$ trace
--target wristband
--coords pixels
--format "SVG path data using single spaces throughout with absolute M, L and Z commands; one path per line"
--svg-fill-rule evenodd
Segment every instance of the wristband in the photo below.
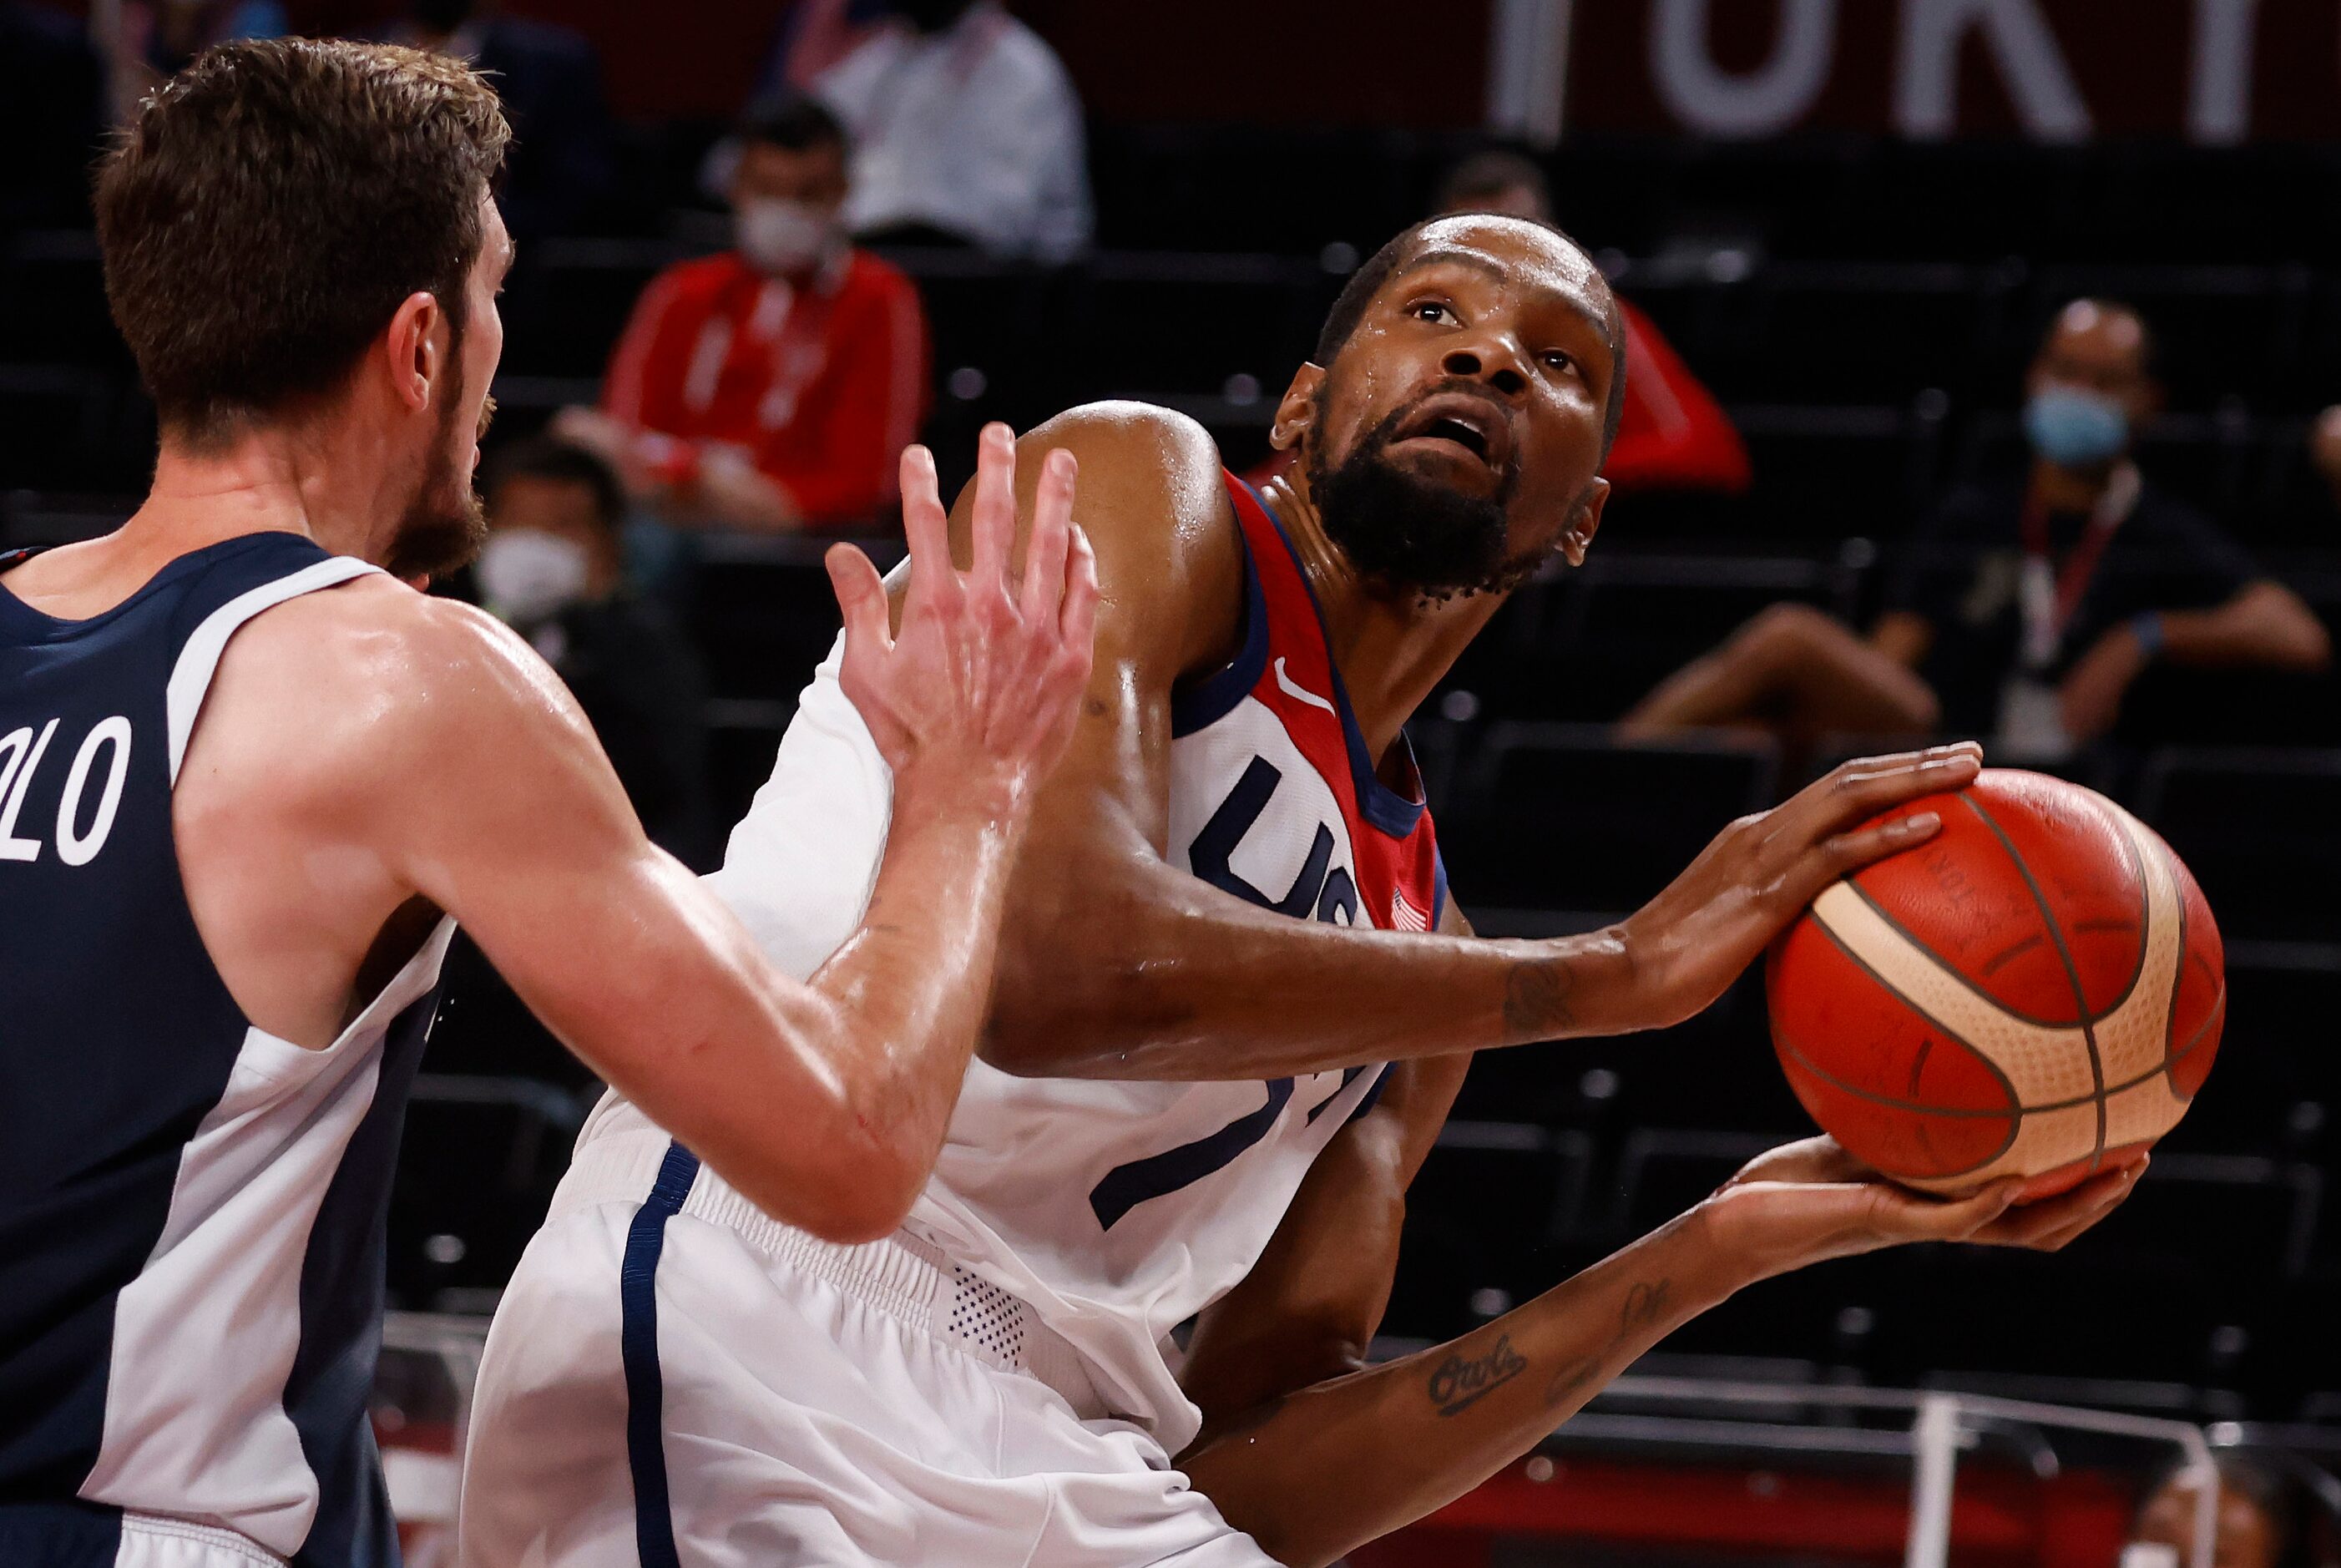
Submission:
M 2158 655 L 2165 644 L 2165 630 L 2162 614 L 2157 611 L 2142 611 L 2131 618 L 2128 624 L 2143 655 L 2149 660 Z

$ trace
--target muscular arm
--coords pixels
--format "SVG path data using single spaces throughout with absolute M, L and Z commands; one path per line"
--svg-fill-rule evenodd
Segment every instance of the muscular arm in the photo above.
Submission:
M 1976 765 L 1970 753 L 1947 753 L 1860 765 L 1768 816 L 1734 825 L 1666 895 L 1620 927 L 1544 943 L 1408 935 L 1290 919 L 1218 891 L 1168 864 L 1170 692 L 1181 677 L 1210 669 L 1233 654 L 1241 590 L 1241 550 L 1210 441 L 1192 422 L 1138 404 L 1100 404 L 1061 416 L 1023 438 L 1028 453 L 1062 446 L 1079 455 L 1083 477 L 1075 514 L 1096 546 L 1102 598 L 1095 664 L 1071 753 L 1046 786 L 1013 884 L 1018 920 L 1006 936 L 986 1059 L 1011 1073 L 1167 1080 L 1261 1078 L 1663 1025 L 1704 1007 L 1802 904 L 1847 868 L 1922 839 L 1931 823 L 1899 839 L 1846 832 L 1863 818 L 1912 794 L 1964 784 Z
M 1071 464 L 1051 464 L 1021 585 L 1007 578 L 1013 454 L 1003 426 L 987 433 L 972 572 L 953 571 L 931 464 L 914 452 L 903 472 L 912 570 L 901 633 L 890 631 L 882 584 L 866 558 L 842 545 L 830 555 L 848 631 L 842 681 L 895 775 L 892 832 L 864 924 L 805 985 L 770 968 L 734 917 L 696 877 L 649 843 L 573 698 L 527 645 L 484 614 L 374 578 L 281 606 L 239 634 L 222 663 L 174 800 L 174 822 L 196 921 L 223 975 L 253 1021 L 299 1044 L 323 1044 L 339 1027 L 365 957 L 420 900 L 461 920 L 527 1004 L 586 1061 L 770 1213 L 839 1241 L 881 1235 L 899 1222 L 932 1164 L 987 1000 L 1008 874 L 1039 779 L 1061 751 L 1086 670 L 1095 590 L 1086 544 L 1070 528 Z
M 1405 1194 L 1443 1124 L 1469 1064 L 1468 1055 L 1453 1055 L 1398 1064 L 1373 1109 L 1341 1130 L 1316 1160 L 1266 1249 L 1245 1279 L 1200 1316 L 1180 1380 L 1204 1417 L 1195 1449 L 1208 1448 L 1223 1431 L 1256 1418 L 1258 1411 L 1298 1389 L 1361 1369 L 1388 1303 L 1398 1262 Z M 1439 930 L 1469 938 L 1471 929 L 1450 901 Z
M 1772 1151 L 1691 1212 L 1465 1337 L 1369 1370 L 1346 1370 L 1215 1423 L 1180 1460 L 1194 1486 L 1280 1563 L 1322 1565 L 1452 1501 L 1532 1447 L 1672 1330 L 1748 1284 L 1811 1263 L 1907 1242 L 1958 1240 L 2057 1250 L 2125 1198 L 2137 1170 L 2110 1172 L 2059 1198 L 2012 1210 L 2016 1181 L 1955 1203 L 1925 1198 L 1878 1180 L 1824 1137 Z

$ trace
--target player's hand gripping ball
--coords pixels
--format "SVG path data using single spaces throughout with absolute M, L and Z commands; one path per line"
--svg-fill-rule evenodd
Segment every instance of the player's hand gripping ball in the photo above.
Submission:
M 2225 1014 L 2223 948 L 2209 910 L 2189 873 L 2157 835 L 2102 794 L 2054 778 L 2023 771 L 1984 770 L 1967 789 L 1910 802 L 1878 820 L 1932 810 L 1943 822 L 1937 838 L 1834 883 L 1772 947 L 1766 982 L 1774 1044 L 1792 1087 L 1811 1115 L 1857 1157 L 1904 1184 L 1954 1194 L 2012 1175 L 2026 1178 L 2025 1198 L 2045 1196 L 2134 1160 L 2181 1118 L 2212 1065 Z

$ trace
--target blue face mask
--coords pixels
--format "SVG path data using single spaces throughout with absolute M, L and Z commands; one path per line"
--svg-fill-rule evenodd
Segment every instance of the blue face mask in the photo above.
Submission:
M 2109 462 L 2126 448 L 2128 439 L 2127 417 L 2121 404 L 2105 394 L 2057 385 L 2031 396 L 2023 412 L 2023 427 L 2029 444 L 2041 457 L 2060 467 L 2090 468 Z

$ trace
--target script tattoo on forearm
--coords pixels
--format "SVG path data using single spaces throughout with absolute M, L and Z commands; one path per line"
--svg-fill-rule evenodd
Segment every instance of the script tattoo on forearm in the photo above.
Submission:
M 1499 1335 L 1494 1346 L 1482 1356 L 1468 1358 L 1459 1353 L 1449 1354 L 1433 1371 L 1427 1384 L 1427 1394 L 1439 1417 L 1458 1415 L 1526 1370 L 1529 1363 L 1511 1347 L 1508 1335 Z
M 1638 1282 L 1630 1286 L 1620 1309 L 1619 1325 L 1609 1341 L 1595 1353 L 1566 1362 L 1555 1371 L 1545 1390 L 1548 1408 L 1568 1403 L 1599 1380 L 1611 1355 L 1623 1344 L 1663 1320 L 1669 1303 L 1671 1279 L 1662 1278 L 1654 1282 Z
M 1533 1036 L 1560 1033 L 1573 1027 L 1576 1019 L 1569 1000 L 1575 982 L 1567 957 L 1556 955 L 1526 960 L 1515 964 L 1508 976 L 1503 1010 L 1504 1021 L 1509 1033 Z

